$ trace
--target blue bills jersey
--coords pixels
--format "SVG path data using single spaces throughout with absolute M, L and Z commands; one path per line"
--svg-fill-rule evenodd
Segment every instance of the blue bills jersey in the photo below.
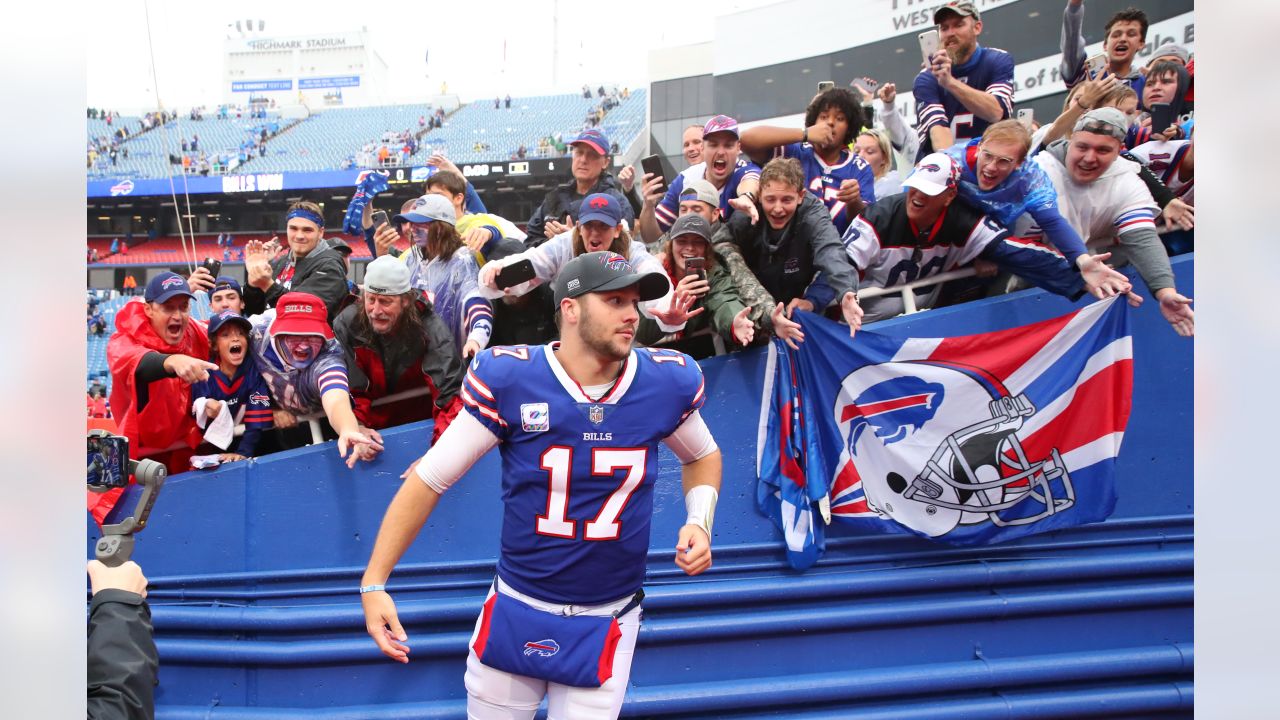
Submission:
M 679 214 L 680 195 L 686 181 L 705 179 L 706 163 L 702 162 L 692 166 L 678 174 L 671 183 L 666 193 L 655 210 L 655 218 L 662 232 L 668 232 Z M 733 172 L 729 177 L 724 188 L 720 189 L 720 212 L 722 220 L 727 221 L 734 211 L 728 202 L 738 195 L 739 185 L 744 181 L 753 179 L 758 181 L 761 169 L 753 163 L 740 157 Z
M 981 136 L 991 123 L 973 113 L 954 95 L 942 90 L 930 69 L 926 67 L 915 77 L 913 93 L 916 102 L 917 122 L 916 128 L 920 145 L 916 161 L 933 152 L 946 150 L 933 147 L 929 129 L 940 125 L 950 128 L 955 145 Z M 969 60 L 962 65 L 952 65 L 951 76 L 972 88 L 983 91 L 995 97 L 1001 108 L 1001 119 L 1008 119 L 1012 114 L 1014 98 L 1014 61 L 1012 56 L 1003 50 L 979 46 Z
M 796 158 L 800 163 L 804 172 L 808 190 L 826 206 L 838 231 L 844 233 L 853 219 L 846 204 L 836 198 L 843 181 L 850 179 L 858 181 L 860 195 L 864 203 L 871 206 L 876 200 L 874 190 L 875 178 L 872 169 L 862 158 L 846 149 L 842 149 L 838 161 L 832 165 L 827 165 L 809 143 L 793 143 L 775 149 L 775 157 Z
M 643 584 L 649 541 L 658 444 L 704 403 L 703 377 L 698 364 L 685 354 L 669 350 L 644 348 L 632 350 L 615 385 L 600 399 L 591 399 L 555 358 L 555 345 L 496 347 L 477 354 L 466 376 L 461 393 L 466 410 L 500 439 L 504 515 L 497 575 L 520 592 L 555 603 L 601 604 L 636 592 Z

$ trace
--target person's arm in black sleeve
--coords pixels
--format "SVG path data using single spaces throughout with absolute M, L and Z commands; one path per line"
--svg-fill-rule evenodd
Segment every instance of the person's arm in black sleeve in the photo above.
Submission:
M 427 345 L 421 367 L 437 390 L 435 405 L 442 410 L 447 408 L 460 391 L 463 378 L 466 369 L 451 333 L 439 316 L 432 312 L 425 316 L 423 321 Z
M 262 314 L 268 307 L 265 293 L 259 288 L 249 285 L 245 285 L 241 294 L 242 299 L 244 303 L 244 316 L 249 317 L 255 315 Z
M 154 641 L 150 610 L 140 594 L 119 589 L 102 589 L 94 595 L 89 608 L 87 683 L 87 716 L 89 720 L 123 720 L 150 719 L 154 717 L 154 696 L 158 667 L 158 656 Z
M 546 200 L 535 209 L 525 229 L 526 235 L 524 242 L 526 248 L 531 249 L 540 245 L 546 241 L 545 230 L 545 226 L 546 218 L 544 212 Z
M 1152 197 L 1162 211 L 1176 196 L 1169 188 L 1142 163 L 1140 159 L 1128 152 L 1122 152 L 1121 157 L 1131 160 L 1139 164 L 1139 176 L 1147 187 Z
M 319 259 L 318 264 L 303 278 L 293 284 L 291 290 L 314 295 L 324 301 L 328 314 L 328 322 L 332 323 L 340 310 L 350 291 L 347 283 L 346 266 L 338 255 L 328 255 Z M 268 301 L 274 305 L 285 291 L 278 283 L 274 283 L 267 294 Z M 274 299 L 271 298 L 274 291 L 278 291 Z

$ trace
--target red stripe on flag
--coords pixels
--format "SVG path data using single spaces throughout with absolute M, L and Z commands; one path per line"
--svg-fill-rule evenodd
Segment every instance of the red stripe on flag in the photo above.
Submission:
M 1064 454 L 1107 435 L 1123 431 L 1127 423 L 1131 408 L 1132 380 L 1132 359 L 1123 359 L 1114 363 L 1079 385 L 1069 406 L 1055 418 L 1020 442 L 1030 458 L 1046 458 L 1054 447 Z M 1006 451 L 1006 457 L 1013 457 L 1011 452 Z
M 1053 318 L 1029 325 L 995 332 L 946 338 L 935 349 L 927 360 L 957 362 L 973 368 L 981 368 L 997 378 L 1007 378 L 1035 355 L 1077 315 L 1078 311 L 1061 317 Z
M 905 397 L 870 403 L 862 405 L 847 405 L 842 412 L 841 423 L 846 422 L 852 418 L 858 416 L 869 417 L 878 414 L 916 405 L 926 404 L 932 396 L 932 393 L 923 393 Z

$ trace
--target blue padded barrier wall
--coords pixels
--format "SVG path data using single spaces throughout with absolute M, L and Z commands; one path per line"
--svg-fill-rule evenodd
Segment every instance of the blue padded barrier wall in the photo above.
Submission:
M 660 461 L 643 627 L 624 716 L 676 718 L 795 718 L 1190 717 L 1193 703 L 1192 341 L 1175 336 L 1151 298 L 1134 315 L 1134 407 L 1118 465 L 1119 503 L 1108 521 L 981 549 L 953 549 L 913 537 L 861 536 L 832 525 L 825 557 L 805 574 L 788 569 L 780 536 L 755 509 L 755 443 L 764 353 L 755 351 L 704 361 L 708 400 L 704 414 L 724 453 L 725 472 L 714 537 L 715 567 L 699 578 L 686 578 L 672 563 L 676 531 L 684 517 L 677 462 L 664 447 Z M 387 449 L 375 463 L 346 470 L 332 443 L 169 479 L 134 555 L 152 581 L 150 595 L 162 663 L 158 718 L 464 718 L 462 679 L 467 640 L 492 574 L 499 531 L 498 456 L 492 452 L 447 494 L 389 583 L 410 637 L 412 663 L 403 666 L 383 658 L 365 633 L 356 586 L 399 475 L 427 446 L 429 423 L 384 431 Z M 1069 311 L 1073 304 L 1038 290 L 878 323 L 878 332 L 922 337 L 973 333 L 1042 320 Z M 1180 291 L 1194 298 L 1193 257 L 1174 259 Z

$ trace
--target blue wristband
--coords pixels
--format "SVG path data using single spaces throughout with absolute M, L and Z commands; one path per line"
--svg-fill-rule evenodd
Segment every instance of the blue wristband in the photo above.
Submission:
M 364 594 L 372 592 L 385 591 L 386 587 L 384 584 L 378 584 L 374 585 L 361 586 L 359 589 L 360 594 Z

